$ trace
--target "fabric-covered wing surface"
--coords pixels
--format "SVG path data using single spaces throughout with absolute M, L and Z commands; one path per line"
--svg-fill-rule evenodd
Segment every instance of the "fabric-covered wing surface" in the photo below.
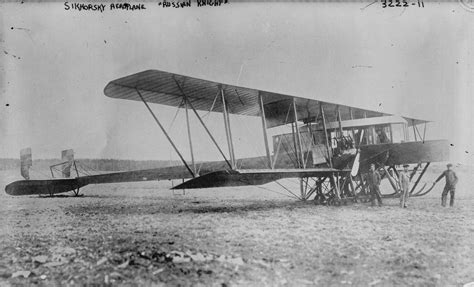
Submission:
M 155 70 L 148 70 L 111 81 L 104 89 L 104 95 L 114 98 L 142 101 L 136 90 L 138 90 L 147 102 L 177 107 L 183 106 L 185 94 L 195 110 L 219 112 L 223 112 L 223 105 L 221 95 L 222 90 L 229 113 L 250 116 L 260 116 L 259 100 L 258 95 L 262 96 L 268 128 L 294 122 L 294 116 L 290 109 L 294 99 L 296 106 L 298 120 L 303 122 L 312 121 L 319 116 L 319 104 L 323 102 L 323 107 L 327 121 L 337 121 L 337 111 L 338 107 L 342 119 L 383 116 L 388 114 L 315 100 L 236 86 Z M 419 123 L 426 122 L 421 120 L 410 119 Z
M 329 176 L 335 173 L 346 173 L 351 171 L 349 170 L 341 170 L 329 168 L 310 168 L 308 169 L 295 169 L 291 170 L 287 169 L 263 170 L 238 170 L 234 171 L 224 170 L 215 171 L 187 181 L 172 188 L 173 189 L 186 189 L 205 188 L 220 187 L 239 186 L 260 185 L 286 178 L 297 178 L 323 176 Z

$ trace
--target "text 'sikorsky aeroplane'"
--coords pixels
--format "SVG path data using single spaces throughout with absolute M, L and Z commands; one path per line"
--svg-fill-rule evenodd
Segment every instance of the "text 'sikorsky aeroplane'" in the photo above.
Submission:
M 286 178 L 298 178 L 300 182 L 300 195 L 287 190 L 302 200 L 306 200 L 313 196 L 316 201 L 335 204 L 367 194 L 364 174 L 370 164 L 374 164 L 389 181 L 395 191 L 384 196 L 399 196 L 398 172 L 395 166 L 405 164 L 416 164 L 411 176 L 415 176 L 418 170 L 422 168 L 410 192 L 412 196 L 420 196 L 433 189 L 415 191 L 430 162 L 448 161 L 449 145 L 446 139 L 425 141 L 426 121 L 315 100 L 219 83 L 156 70 L 148 70 L 111 81 L 104 89 L 105 95 L 109 97 L 143 102 L 181 160 L 184 165 L 143 170 L 119 172 L 70 178 L 35 180 L 20 180 L 5 186 L 6 193 L 11 195 L 52 194 L 72 191 L 77 195 L 81 187 L 92 184 L 157 180 L 188 179 L 173 189 L 185 189 L 236 186 L 260 185 Z M 229 114 L 243 115 L 260 118 L 266 156 L 236 160 Z M 153 103 L 186 109 L 186 115 L 191 157 L 191 162 L 186 161 L 148 104 Z M 200 169 L 196 168 L 189 124 L 189 115 L 192 111 L 222 157 L 222 161 L 199 163 Z M 217 142 L 197 111 L 222 113 L 228 149 L 227 154 Z M 270 151 L 267 129 L 291 124 L 292 133 L 273 136 L 273 155 Z M 31 162 L 31 150 L 25 150 L 22 156 L 22 174 L 26 174 Z M 63 171 L 75 165 L 71 151 L 63 151 Z M 423 136 L 418 129 L 419 125 L 424 125 Z M 415 139 L 410 140 L 412 131 Z M 62 172 L 68 177 L 70 172 Z

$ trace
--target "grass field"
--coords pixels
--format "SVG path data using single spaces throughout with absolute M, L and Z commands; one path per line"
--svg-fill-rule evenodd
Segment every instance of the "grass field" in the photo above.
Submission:
M 309 285 L 332 286 L 380 286 L 403 285 L 428 286 L 459 286 L 474 281 L 474 197 L 470 190 L 474 179 L 471 168 L 459 166 L 456 170 L 460 178 L 455 208 L 440 208 L 440 196 L 443 184 L 438 184 L 431 193 L 424 197 L 410 199 L 409 209 L 399 209 L 397 199 L 386 199 L 383 207 L 371 207 L 363 203 L 337 207 L 316 206 L 309 202 L 299 202 L 278 193 L 284 191 L 275 184 L 258 187 L 216 189 L 175 192 L 169 190 L 170 182 L 148 182 L 89 186 L 83 189 L 84 197 L 11 197 L 2 192 L 0 198 L 0 285 L 34 284 L 47 285 L 103 284 L 124 285 L 213 285 L 292 286 Z M 17 171 L 0 172 L 0 184 L 2 188 L 9 182 L 18 179 Z M 432 182 L 443 167 L 435 166 L 426 176 L 424 181 Z M 297 184 L 287 181 L 288 186 L 297 188 Z

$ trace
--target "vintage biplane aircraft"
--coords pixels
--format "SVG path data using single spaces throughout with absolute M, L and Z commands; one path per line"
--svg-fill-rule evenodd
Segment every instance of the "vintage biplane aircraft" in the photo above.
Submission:
M 41 180 L 23 180 L 14 182 L 6 186 L 6 192 L 11 195 L 52 194 L 73 191 L 77 194 L 81 187 L 91 184 L 156 180 L 187 179 L 173 189 L 187 189 L 234 186 L 260 185 L 286 178 L 299 178 L 300 192 L 287 191 L 303 200 L 314 198 L 316 202 L 334 204 L 350 199 L 355 199 L 367 193 L 364 174 L 373 162 L 393 188 L 393 192 L 384 196 L 399 196 L 397 166 L 404 164 L 414 164 L 412 177 L 418 174 L 411 190 L 412 196 L 424 195 L 432 189 L 414 191 L 431 162 L 448 161 L 449 143 L 445 140 L 425 140 L 427 121 L 418 119 L 394 115 L 307 98 L 225 84 L 157 70 L 148 70 L 111 81 L 103 91 L 108 97 L 142 102 L 184 165 L 153 169 L 119 172 L 70 178 Z M 230 115 L 241 115 L 256 118 L 261 124 L 266 154 L 260 157 L 237 159 L 235 155 Z M 150 107 L 150 103 L 170 106 L 185 109 L 191 159 L 187 161 Z M 223 161 L 201 162 L 198 169 L 194 158 L 189 119 L 191 112 L 203 127 Z M 199 111 L 222 113 L 228 151 L 224 152 L 225 148 L 220 146 L 200 115 Z M 269 142 L 268 130 L 282 126 L 291 126 L 291 132 L 273 136 L 272 147 Z M 69 159 L 66 164 L 70 167 L 75 163 Z M 421 135 L 420 131 L 419 126 L 425 126 Z

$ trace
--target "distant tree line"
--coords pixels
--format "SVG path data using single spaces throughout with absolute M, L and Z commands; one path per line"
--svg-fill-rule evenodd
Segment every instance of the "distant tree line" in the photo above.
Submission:
M 104 171 L 123 171 L 164 167 L 169 166 L 179 165 L 182 163 L 176 161 L 154 160 L 138 161 L 140 160 L 128 160 L 106 159 L 76 159 L 77 162 L 84 167 L 91 170 Z M 32 168 L 39 169 L 49 169 L 49 166 L 61 163 L 61 159 L 34 159 Z M 1 158 L 0 161 L 0 170 L 20 169 L 20 159 Z

